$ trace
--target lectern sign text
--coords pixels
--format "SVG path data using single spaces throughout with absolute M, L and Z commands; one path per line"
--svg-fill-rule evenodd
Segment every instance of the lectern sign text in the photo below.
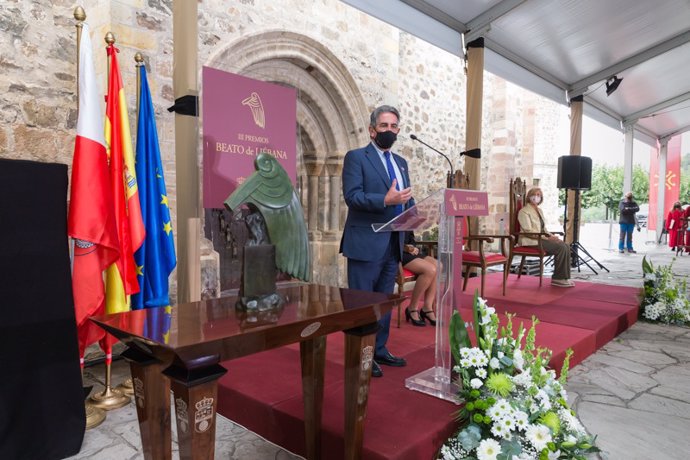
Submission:
M 488 215 L 488 196 L 486 192 L 461 189 L 445 189 L 445 209 L 446 215 L 455 217 L 460 216 L 475 216 Z

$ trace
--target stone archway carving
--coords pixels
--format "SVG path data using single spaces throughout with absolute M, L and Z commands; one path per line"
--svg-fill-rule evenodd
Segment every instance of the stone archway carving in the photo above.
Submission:
M 296 88 L 298 92 L 297 113 L 299 153 L 298 158 L 298 187 L 306 215 L 311 245 L 314 280 L 319 283 L 344 285 L 346 277 L 344 273 L 344 259 L 338 255 L 340 235 L 343 223 L 341 219 L 342 198 L 340 177 L 344 153 L 369 141 L 365 126 L 369 113 L 358 86 L 347 69 L 337 57 L 319 42 L 302 34 L 285 31 L 267 31 L 245 37 L 213 53 L 205 65 L 264 81 L 268 81 Z

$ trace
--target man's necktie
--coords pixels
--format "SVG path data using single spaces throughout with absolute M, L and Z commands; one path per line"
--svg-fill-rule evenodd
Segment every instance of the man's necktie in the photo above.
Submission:
M 388 172 L 391 182 L 395 179 L 397 179 L 393 165 L 391 159 L 391 155 L 389 151 L 384 151 L 384 155 L 386 162 Z M 396 214 L 402 213 L 403 209 L 403 205 L 396 205 Z M 396 180 L 396 190 L 400 190 L 400 180 Z

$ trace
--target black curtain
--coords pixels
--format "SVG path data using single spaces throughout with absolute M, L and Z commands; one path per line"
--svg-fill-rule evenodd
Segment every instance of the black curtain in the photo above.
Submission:
M 79 453 L 85 429 L 84 396 L 79 365 L 78 346 L 72 294 L 66 219 L 67 165 L 0 159 L 0 459 L 60 459 Z

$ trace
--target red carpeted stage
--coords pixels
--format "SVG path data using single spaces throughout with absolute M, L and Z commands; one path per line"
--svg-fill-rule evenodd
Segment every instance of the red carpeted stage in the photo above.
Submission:
M 547 277 L 540 289 L 538 277 L 524 276 L 519 280 L 514 276 L 509 276 L 505 298 L 501 294 L 502 274 L 487 274 L 485 296 L 498 313 L 515 313 L 514 331 L 521 322 L 530 328 L 532 315 L 540 320 L 537 329 L 537 345 L 553 350 L 551 366 L 559 371 L 567 348 L 575 350 L 570 365 L 575 365 L 631 326 L 637 319 L 639 289 L 580 282 L 573 288 L 552 288 Z M 366 420 L 363 455 L 365 459 L 429 460 L 442 443 L 455 429 L 453 414 L 459 406 L 404 388 L 405 378 L 434 366 L 434 327 L 419 328 L 404 323 L 400 329 L 394 327 L 397 315 L 394 311 L 389 346 L 392 353 L 407 358 L 408 366 L 403 368 L 383 367 L 384 378 L 372 379 Z M 255 432 L 293 452 L 304 455 L 303 406 L 298 344 L 223 363 L 229 372 L 219 381 L 218 412 Z M 343 459 L 343 423 L 344 415 L 343 378 L 343 335 L 335 334 L 328 337 L 323 416 L 322 459 Z M 462 318 L 471 319 L 472 292 L 479 287 L 479 278 L 472 278 L 461 306 Z

